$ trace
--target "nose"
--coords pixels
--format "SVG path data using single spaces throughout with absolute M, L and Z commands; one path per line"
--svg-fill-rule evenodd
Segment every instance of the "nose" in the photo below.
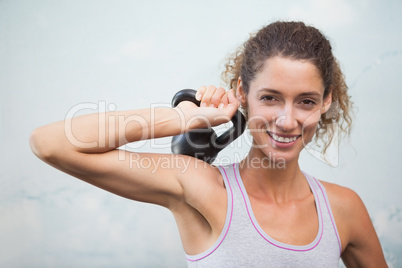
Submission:
M 293 111 L 292 107 L 284 107 L 284 109 L 278 113 L 278 115 L 275 121 L 276 127 L 285 132 L 289 132 L 290 131 L 297 127 L 297 119 L 296 121 L 294 114 L 293 116 Z

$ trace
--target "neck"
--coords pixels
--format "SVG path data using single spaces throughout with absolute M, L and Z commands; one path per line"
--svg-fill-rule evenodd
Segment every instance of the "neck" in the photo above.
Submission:
M 272 198 L 277 203 L 281 203 L 297 199 L 302 198 L 306 195 L 306 191 L 311 192 L 303 174 L 300 169 L 297 158 L 293 161 L 281 162 L 269 156 L 260 156 L 251 150 L 249 154 L 240 164 L 240 173 L 249 195 L 254 195 L 267 198 Z

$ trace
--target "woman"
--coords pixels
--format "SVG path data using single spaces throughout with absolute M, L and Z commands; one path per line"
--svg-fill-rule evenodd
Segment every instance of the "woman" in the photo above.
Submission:
M 134 200 L 157 204 L 168 208 L 173 214 L 178 226 L 189 267 L 338 267 L 340 256 L 348 267 L 386 267 L 379 241 L 364 205 L 355 192 L 340 186 L 319 181 L 301 171 L 298 162 L 300 152 L 313 137 L 322 138 L 329 143 L 332 137 L 334 122 L 341 125 L 346 132 L 350 124 L 350 102 L 343 76 L 333 55 L 329 41 L 316 29 L 299 22 L 275 22 L 263 28 L 240 48 L 228 62 L 224 76 L 232 89 L 228 91 L 213 86 L 201 87 L 197 92 L 197 99 L 201 101 L 200 108 L 189 102 L 182 102 L 175 108 L 154 108 L 152 119 L 150 109 L 107 113 L 105 132 L 99 132 L 100 121 L 97 114 L 82 116 L 36 129 L 31 135 L 31 146 L 34 153 L 47 163 L 82 180 L 121 196 Z M 254 142 L 248 156 L 239 163 L 217 167 L 188 156 L 129 152 L 115 149 L 125 144 L 144 139 L 171 136 L 209 125 L 215 126 L 229 121 L 241 104 Z M 337 103 L 341 111 L 327 115 L 332 103 Z M 74 141 L 65 135 L 67 131 L 75 136 Z

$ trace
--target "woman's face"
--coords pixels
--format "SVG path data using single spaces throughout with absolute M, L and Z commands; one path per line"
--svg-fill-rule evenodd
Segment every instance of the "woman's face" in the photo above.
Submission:
M 248 126 L 253 137 L 253 151 L 263 157 L 266 156 L 272 160 L 279 159 L 286 162 L 298 159 L 299 153 L 303 148 L 314 136 L 318 122 L 322 113 L 327 111 L 331 102 L 331 95 L 324 99 L 324 88 L 322 79 L 319 72 L 312 62 L 305 60 L 296 60 L 279 57 L 274 57 L 265 61 L 262 69 L 251 83 L 248 94 L 244 94 L 241 83 L 239 83 L 238 92 L 238 96 L 243 104 L 247 107 L 248 113 Z

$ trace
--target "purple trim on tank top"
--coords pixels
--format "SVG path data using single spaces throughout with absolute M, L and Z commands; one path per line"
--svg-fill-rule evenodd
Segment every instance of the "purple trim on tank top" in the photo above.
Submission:
M 317 240 L 317 237 L 320 236 L 318 240 L 315 244 L 308 248 L 302 248 L 306 246 L 298 246 L 288 245 L 277 241 L 272 238 L 264 232 L 257 222 L 255 223 L 252 216 L 253 212 L 251 207 L 251 214 L 247 203 L 246 198 L 243 192 L 242 188 L 237 177 L 237 167 L 236 162 L 233 166 L 235 177 L 236 180 L 244 200 L 246 206 L 247 212 L 252 223 L 257 232 L 268 242 L 276 247 L 288 250 L 301 252 L 308 251 L 314 249 L 318 245 L 322 238 L 323 232 L 323 218 L 320 203 L 318 199 L 318 196 L 315 189 L 310 184 L 309 178 L 306 175 L 306 178 L 314 194 L 315 199 L 315 203 L 316 203 L 318 208 L 320 217 L 319 218 L 319 230 L 317 235 L 315 239 L 312 243 Z M 261 229 L 261 233 L 259 229 Z M 282 246 L 278 244 L 284 245 Z
M 231 224 L 233 212 L 233 194 L 229 179 L 227 175 L 226 171 L 224 167 L 222 167 L 226 177 L 226 181 L 230 191 L 231 198 L 231 202 L 229 205 L 229 197 L 228 200 L 228 206 L 231 205 L 230 218 L 226 218 L 222 233 L 225 232 L 223 236 L 224 237 L 219 237 L 218 239 L 211 248 L 202 253 L 195 255 L 187 255 L 186 253 L 186 259 L 189 261 L 198 261 L 208 256 L 214 252 L 221 244 L 225 238 L 227 234 Z M 190 259 L 190 257 L 194 257 L 197 259 Z M 226 231 L 225 229 L 226 226 Z
M 323 192 L 324 199 L 329 215 L 330 218 L 332 223 L 333 229 L 334 227 L 335 234 L 337 238 L 338 243 L 340 251 L 340 257 L 342 253 L 342 247 L 338 231 L 336 225 L 331 208 L 329 204 L 328 196 L 327 196 L 325 188 L 323 189 L 320 182 L 317 179 L 313 178 L 315 179 L 317 184 L 321 190 L 322 194 Z

